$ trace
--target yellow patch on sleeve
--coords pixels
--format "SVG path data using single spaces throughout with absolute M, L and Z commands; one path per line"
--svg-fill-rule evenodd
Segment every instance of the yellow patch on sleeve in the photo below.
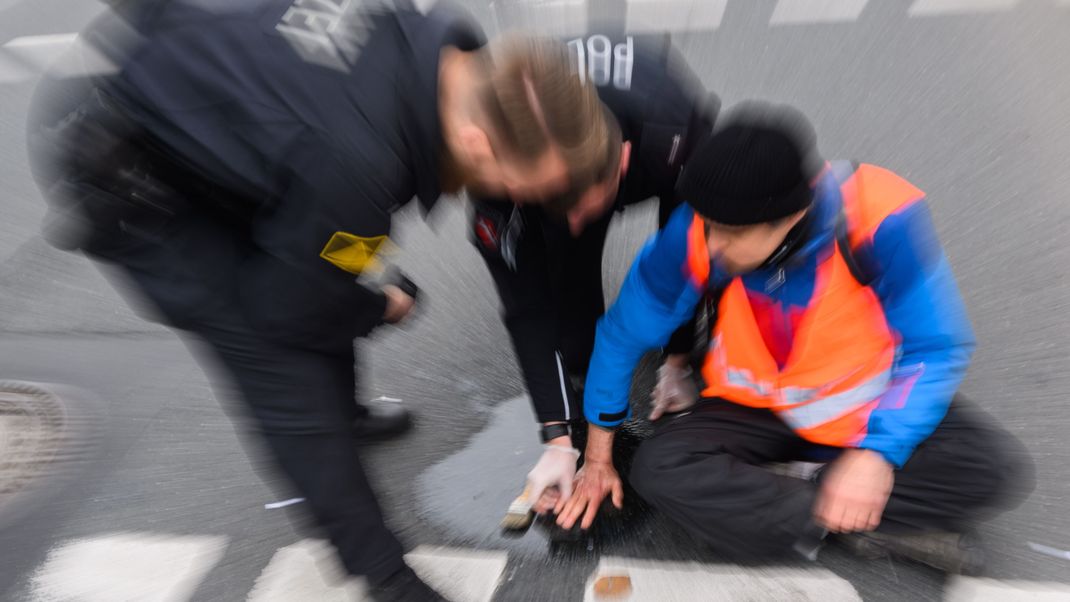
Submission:
M 388 236 L 383 235 L 372 237 L 362 237 L 340 231 L 333 234 L 320 253 L 320 257 L 341 269 L 354 274 L 360 274 L 366 271 L 374 271 L 381 268 L 379 260 L 375 256 L 384 250 L 384 244 L 389 242 Z

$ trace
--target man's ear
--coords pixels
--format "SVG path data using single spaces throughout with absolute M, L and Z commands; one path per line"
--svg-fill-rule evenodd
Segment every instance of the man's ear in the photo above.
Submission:
M 485 131 L 477 126 L 470 124 L 459 127 L 457 134 L 460 150 L 465 162 L 470 169 L 482 167 L 495 159 L 488 135 Z
M 632 144 L 629 140 L 622 143 L 620 159 L 620 178 L 624 179 L 628 171 L 630 164 L 630 160 Z

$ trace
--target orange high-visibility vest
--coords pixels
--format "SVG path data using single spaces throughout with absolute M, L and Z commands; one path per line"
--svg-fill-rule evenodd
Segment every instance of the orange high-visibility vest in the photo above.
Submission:
M 802 437 L 815 443 L 845 447 L 854 445 L 865 436 L 869 416 L 890 384 L 897 339 L 889 327 L 877 295 L 853 276 L 838 244 L 834 252 L 817 266 L 814 292 L 797 329 L 787 361 L 781 369 L 765 345 L 741 279 L 732 280 L 721 297 L 703 372 L 706 383 L 704 397 L 719 397 L 747 406 L 771 409 Z M 883 220 L 904 205 L 922 197 L 924 193 L 891 172 L 871 165 L 862 165 L 840 183 L 849 240 L 853 248 L 872 235 Z M 701 217 L 695 216 L 689 239 L 689 258 L 692 273 L 709 274 L 709 259 Z

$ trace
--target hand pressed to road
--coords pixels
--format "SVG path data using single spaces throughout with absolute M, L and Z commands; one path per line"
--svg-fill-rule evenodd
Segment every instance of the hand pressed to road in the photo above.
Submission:
M 571 529 L 582 515 L 581 528 L 585 530 L 590 528 L 605 497 L 611 495 L 614 506 L 620 510 L 623 505 L 623 489 L 621 480 L 611 462 L 595 462 L 587 461 L 577 474 L 573 487 L 573 494 L 567 503 L 559 502 L 557 525 L 565 529 Z
M 567 502 L 559 501 L 555 510 L 558 525 L 565 529 L 571 529 L 582 515 L 581 529 L 589 529 L 605 497 L 611 494 L 614 505 L 620 510 L 623 505 L 623 489 L 621 480 L 612 463 L 612 443 L 614 436 L 613 430 L 589 424 L 585 464 L 577 474 L 573 487 L 572 497 Z
M 828 469 L 828 473 L 823 480 L 814 509 L 815 520 L 830 531 L 842 533 L 874 530 L 879 524 L 894 482 L 893 467 L 878 452 L 862 449 L 851 449 L 844 452 Z

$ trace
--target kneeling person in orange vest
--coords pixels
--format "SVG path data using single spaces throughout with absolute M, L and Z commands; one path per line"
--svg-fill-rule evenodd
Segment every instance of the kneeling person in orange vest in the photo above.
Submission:
M 705 382 L 701 401 L 687 411 L 663 417 L 635 455 L 629 481 L 645 500 L 720 550 L 763 555 L 792 549 L 811 553 L 826 532 L 867 533 L 876 541 L 938 533 L 956 536 L 993 511 L 1010 506 L 1029 490 L 1032 468 L 1020 443 L 956 394 L 975 342 L 954 277 L 937 239 L 922 192 L 892 172 L 875 166 L 820 160 L 812 127 L 800 113 L 787 107 L 748 102 L 724 119 L 717 131 L 694 152 L 679 185 L 684 204 L 640 252 L 614 305 L 599 323 L 587 380 L 584 413 L 591 426 L 584 466 L 578 474 L 571 499 L 559 515 L 559 525 L 589 527 L 607 495 L 619 508 L 624 493 L 610 453 L 615 428 L 629 417 L 628 393 L 633 371 L 643 352 L 660 346 L 704 299 L 716 311 L 702 373 Z M 775 474 L 761 465 L 796 460 L 830 462 L 817 479 L 805 480 Z M 949 561 L 931 550 L 925 562 L 950 570 L 963 569 L 961 556 Z

